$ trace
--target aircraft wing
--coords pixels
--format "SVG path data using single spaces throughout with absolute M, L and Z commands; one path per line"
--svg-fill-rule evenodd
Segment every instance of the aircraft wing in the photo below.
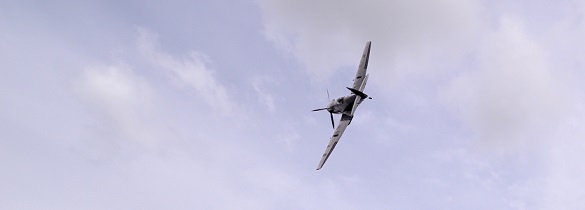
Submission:
M 343 114 L 341 119 L 331 138 L 330 139 L 329 143 L 321 159 L 317 168 L 317 170 L 321 169 L 327 160 L 337 144 L 343 133 L 349 124 L 352 118 L 351 116 Z
M 357 71 L 356 76 L 353 81 L 354 81 L 352 88 L 358 90 L 363 91 L 362 87 L 363 88 L 365 88 L 365 84 L 362 83 L 364 83 L 367 71 L 370 53 L 371 45 L 371 41 L 370 41 L 366 43 L 363 54 L 361 58 L 360 64 Z
M 371 41 L 366 43 L 364 50 L 358 70 L 354 79 L 353 89 L 358 90 L 362 92 L 365 88 L 367 81 L 368 77 L 367 70 L 368 65 L 371 46 Z M 353 116 L 357 107 L 363 101 L 363 97 L 362 99 L 358 94 L 355 99 L 350 115 L 351 116 Z

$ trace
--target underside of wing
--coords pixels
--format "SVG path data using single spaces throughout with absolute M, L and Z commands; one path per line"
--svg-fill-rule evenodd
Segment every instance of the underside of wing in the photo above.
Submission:
M 352 118 L 351 116 L 346 115 L 342 115 L 342 117 L 330 140 L 317 168 L 317 170 L 321 169 L 325 163 L 336 146 L 343 133 L 349 124 Z
M 354 77 L 353 89 L 359 90 L 362 86 L 363 81 L 364 82 L 367 71 L 369 60 L 371 46 L 371 42 L 367 42 L 362 55 L 359 67 L 358 68 L 356 75 L 355 79 Z
M 363 92 L 367 83 L 367 81 L 369 76 L 370 75 L 366 74 L 359 89 L 358 90 L 362 92 Z

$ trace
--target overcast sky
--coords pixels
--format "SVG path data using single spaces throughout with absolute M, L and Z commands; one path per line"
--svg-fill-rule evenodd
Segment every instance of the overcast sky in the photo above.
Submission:
M 536 1 L 424 0 L 397 1 L 272 0 L 162 1 L 4 1 L 0 1 L 0 209 L 585 209 L 585 38 L 585 0 Z M 348 94 L 365 42 L 371 41 L 370 78 L 365 92 L 375 99 L 364 102 L 322 171 L 314 170 L 333 132 L 326 112 L 309 112 L 327 105 L 327 89 L 333 98 Z

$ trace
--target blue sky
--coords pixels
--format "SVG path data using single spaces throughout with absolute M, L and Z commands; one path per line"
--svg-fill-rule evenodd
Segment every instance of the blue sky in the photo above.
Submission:
M 584 209 L 585 145 L 584 73 L 585 61 L 585 1 L 427 1 L 307 1 L 269 0 L 247 1 L 221 0 L 217 1 L 118 2 L 38 1 L 0 1 L 0 167 L 0 209 Z M 327 114 L 309 111 L 327 105 L 326 90 L 334 97 L 346 95 L 366 41 L 373 41 L 366 92 L 375 99 L 364 102 L 322 171 L 314 170 L 332 132 Z

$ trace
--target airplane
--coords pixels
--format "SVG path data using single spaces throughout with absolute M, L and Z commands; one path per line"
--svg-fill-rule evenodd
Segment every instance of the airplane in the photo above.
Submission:
M 357 107 L 366 99 L 373 99 L 363 92 L 368 79 L 367 69 L 369 60 L 371 45 L 371 41 L 367 41 L 356 75 L 353 81 L 353 86 L 346 88 L 352 93 L 349 95 L 337 98 L 330 101 L 327 107 L 313 110 L 311 111 L 316 111 L 327 110 L 330 114 L 332 126 L 335 130 L 323 155 L 316 170 L 321 169 L 327 160 L 337 144 L 343 133 L 352 120 Z M 342 114 L 341 118 L 336 129 L 333 117 L 333 114 Z M 327 90 L 328 98 L 329 94 Z

